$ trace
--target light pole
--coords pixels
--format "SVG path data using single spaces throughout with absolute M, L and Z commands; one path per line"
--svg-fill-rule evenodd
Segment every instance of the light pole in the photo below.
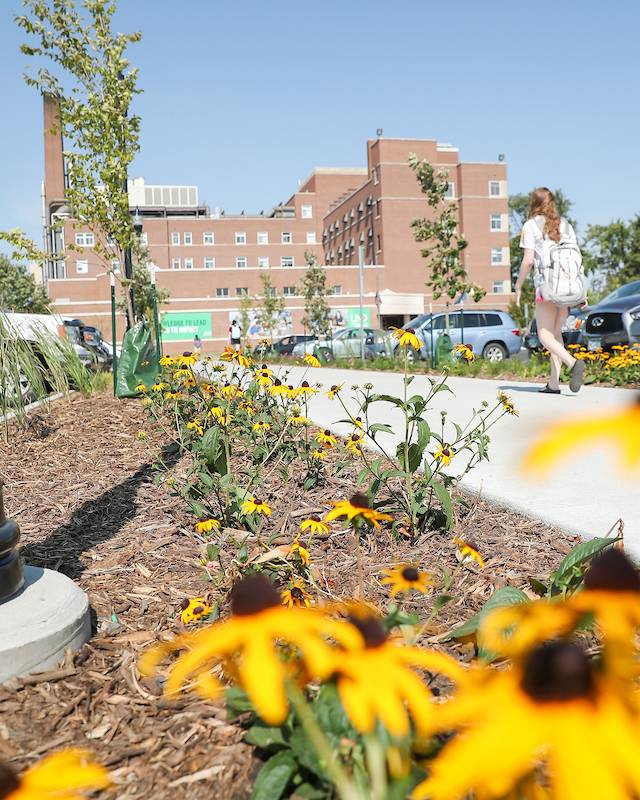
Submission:
M 359 289 L 360 333 L 360 345 L 361 359 L 364 366 L 365 358 L 364 333 L 363 307 L 364 303 L 364 254 L 365 250 L 364 245 L 359 245 L 358 251 L 359 263 Z

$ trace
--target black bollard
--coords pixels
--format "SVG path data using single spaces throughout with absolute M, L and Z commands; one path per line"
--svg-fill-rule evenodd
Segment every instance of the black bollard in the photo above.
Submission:
M 2 485 L 0 481 L 0 603 L 12 596 L 21 589 L 24 583 L 23 564 L 17 547 L 20 536 L 19 527 L 15 521 L 6 518 L 4 507 Z

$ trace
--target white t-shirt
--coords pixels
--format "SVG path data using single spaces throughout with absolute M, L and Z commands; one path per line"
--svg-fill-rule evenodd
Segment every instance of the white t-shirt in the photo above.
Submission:
M 539 268 L 542 261 L 543 253 L 543 244 L 544 238 L 534 218 L 527 220 L 524 225 L 521 232 L 520 247 L 524 249 L 530 249 L 534 250 L 534 282 L 537 289 L 542 282 L 542 274 Z M 563 217 L 560 222 L 563 224 L 563 240 L 577 245 L 577 238 L 574 230 L 570 223 Z

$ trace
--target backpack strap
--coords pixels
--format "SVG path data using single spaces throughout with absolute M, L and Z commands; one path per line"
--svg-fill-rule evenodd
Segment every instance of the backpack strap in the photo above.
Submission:
M 539 215 L 535 217 L 534 216 L 533 220 L 539 230 L 542 237 L 545 238 L 544 227 L 545 229 L 545 219 L 543 215 Z

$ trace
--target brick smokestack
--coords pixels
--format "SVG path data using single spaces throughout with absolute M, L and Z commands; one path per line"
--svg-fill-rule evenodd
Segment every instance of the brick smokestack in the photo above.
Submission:
M 52 203 L 64 201 L 65 192 L 64 165 L 62 132 L 58 116 L 58 101 L 51 95 L 43 94 L 44 112 L 44 176 L 45 198 L 46 208 L 50 209 Z

